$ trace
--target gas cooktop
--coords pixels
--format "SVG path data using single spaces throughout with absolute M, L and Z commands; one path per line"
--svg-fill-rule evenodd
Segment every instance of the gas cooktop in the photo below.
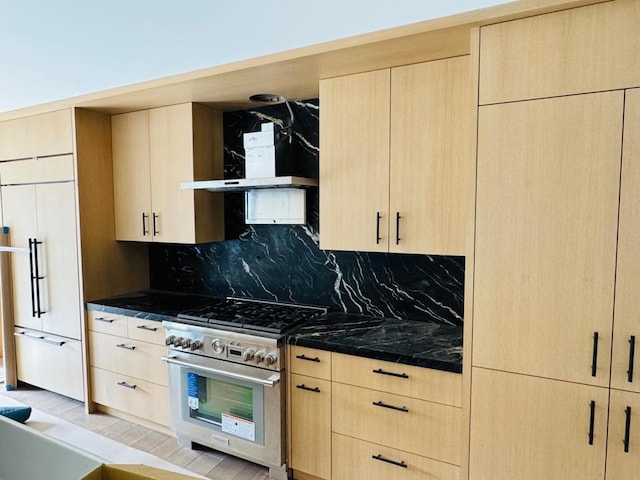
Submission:
M 328 312 L 326 308 L 247 299 L 231 298 L 221 299 L 199 308 L 185 311 L 178 314 L 178 318 L 212 326 L 229 327 L 273 334 L 283 334 L 301 324 Z

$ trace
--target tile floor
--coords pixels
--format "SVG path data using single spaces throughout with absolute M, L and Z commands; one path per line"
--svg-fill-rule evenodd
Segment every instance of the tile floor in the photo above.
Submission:
M 17 389 L 9 392 L 5 391 L 4 384 L 0 383 L 0 394 L 76 426 L 96 433 L 100 436 L 157 457 L 171 464 L 209 479 L 222 480 L 268 480 L 268 469 L 222 453 L 211 450 L 193 450 L 179 446 L 175 438 L 125 420 L 101 413 L 93 414 L 85 414 L 83 403 L 54 393 L 22 385 Z M 94 445 L 84 445 L 81 447 L 101 457 L 99 447 L 109 443 L 94 441 Z

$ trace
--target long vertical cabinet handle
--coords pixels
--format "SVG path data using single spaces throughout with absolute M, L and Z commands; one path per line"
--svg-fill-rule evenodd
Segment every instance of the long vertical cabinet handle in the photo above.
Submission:
M 594 443 L 594 439 L 595 417 L 595 411 L 596 403 L 593 399 L 590 403 L 590 415 L 589 428 L 588 441 L 589 445 L 593 445 Z
M 380 212 L 376 212 L 376 244 L 379 244 L 381 239 L 380 234 L 380 224 L 381 216 Z
M 635 350 L 635 335 L 631 335 L 629 341 L 629 361 L 627 373 L 628 375 L 628 382 L 631 383 L 633 382 L 633 377 Z
M 41 277 L 39 273 L 38 248 L 38 245 L 42 245 L 42 242 L 38 242 L 34 237 L 33 241 L 34 251 L 35 277 L 34 276 L 35 284 L 36 310 L 37 318 L 41 318 L 41 316 L 44 312 L 41 310 L 40 293 L 40 281 L 45 277 Z
M 399 212 L 396 212 L 396 245 L 398 245 L 401 239 L 400 234 L 400 219 L 402 218 Z
M 627 406 L 625 410 L 625 417 L 626 415 L 625 424 L 624 450 L 625 453 L 629 453 L 630 436 L 631 418 L 631 407 Z
M 593 335 L 593 347 L 592 358 L 591 373 L 592 377 L 596 377 L 597 369 L 598 344 L 599 337 L 599 333 L 596 331 Z
M 148 214 L 142 212 L 142 228 L 143 236 L 145 236 L 149 233 L 148 232 L 146 225 L 147 225 Z
M 159 215 L 154 212 L 153 214 L 152 212 L 153 224 L 153 236 L 154 236 L 158 235 L 157 224 L 157 220 L 159 216 Z
M 30 238 L 28 240 L 29 259 L 30 273 L 30 283 L 31 297 L 32 317 L 36 317 L 35 289 L 34 288 L 34 265 L 33 258 L 34 240 Z

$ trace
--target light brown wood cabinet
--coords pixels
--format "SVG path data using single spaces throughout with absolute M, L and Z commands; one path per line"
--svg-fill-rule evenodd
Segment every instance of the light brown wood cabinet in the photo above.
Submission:
M 88 325 L 91 400 L 116 415 L 125 415 L 165 427 L 169 425 L 168 406 L 168 367 L 160 358 L 166 353 L 164 328 L 159 322 L 89 310 L 87 311 Z
M 329 79 L 320 81 L 322 112 L 320 119 L 320 247 L 325 249 L 403 253 L 464 254 L 468 213 L 471 207 L 471 189 L 473 162 L 471 145 L 472 109 L 468 56 L 454 58 Z
M 112 116 L 114 195 L 116 226 L 116 240 L 181 243 L 198 243 L 222 240 L 224 236 L 222 195 L 205 191 L 181 190 L 180 183 L 222 178 L 222 122 L 221 113 L 199 104 L 189 103 Z
M 297 479 L 317 479 L 386 478 L 411 479 L 432 478 L 444 480 L 459 479 L 460 473 L 462 426 L 461 403 L 462 375 L 296 346 L 289 349 L 290 381 L 290 464 Z

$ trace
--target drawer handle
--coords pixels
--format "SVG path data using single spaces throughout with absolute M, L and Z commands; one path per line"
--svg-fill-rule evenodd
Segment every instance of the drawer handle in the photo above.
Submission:
M 387 463 L 400 467 L 404 468 L 408 468 L 408 464 L 403 461 L 400 461 L 400 462 L 383 457 L 381 454 L 377 454 L 379 455 L 372 455 L 372 459 L 373 459 Z
M 300 384 L 302 385 L 296 385 L 296 388 L 300 389 L 317 393 L 320 393 L 320 389 L 317 387 L 313 387 L 315 388 L 308 387 L 304 384 Z
M 376 369 L 372 370 L 373 373 L 391 376 L 400 378 L 409 379 L 409 375 L 408 375 L 404 373 L 398 373 L 390 372 L 380 369 Z
M 145 325 L 138 325 L 137 328 L 149 331 L 155 332 L 158 330 L 157 327 L 149 327 Z
M 590 418 L 589 425 L 588 444 L 593 446 L 594 442 L 594 434 L 595 414 L 596 402 L 592 400 L 590 402 Z
M 631 335 L 629 341 L 629 360 L 627 373 L 628 377 L 628 382 L 631 383 L 633 382 L 634 356 L 635 358 L 635 336 Z
M 381 401 L 377 401 L 379 402 L 373 402 L 373 405 L 376 406 L 395 410 L 405 412 L 403 413 L 407 413 L 410 411 L 405 407 L 400 407 L 384 403 Z
M 624 448 L 624 452 L 628 454 L 630 450 L 629 446 L 630 442 L 631 417 L 631 407 L 627 406 L 625 410 L 625 425 Z
M 30 335 L 23 331 L 13 334 L 16 336 L 21 336 L 38 341 L 44 343 L 60 347 L 64 345 L 66 343 L 63 341 L 61 341 L 49 339 L 44 336 L 38 336 Z
M 309 361 L 319 363 L 321 362 L 320 358 L 316 357 L 308 357 L 303 354 L 299 355 L 298 355 L 295 357 L 302 360 Z
M 137 347 L 133 346 L 128 346 L 124 344 L 117 344 L 116 346 L 119 348 L 121 348 L 133 351 Z
M 95 319 L 94 320 L 103 322 L 108 323 L 113 323 L 114 319 L 110 319 L 103 317 L 95 317 Z
M 117 382 L 117 385 L 131 389 L 135 390 L 137 387 L 138 386 L 134 384 L 130 384 L 124 381 L 119 381 L 121 382 Z
M 592 358 L 591 373 L 592 377 L 596 377 L 597 373 L 597 368 L 598 348 L 599 334 L 597 331 L 593 333 L 593 345 Z

